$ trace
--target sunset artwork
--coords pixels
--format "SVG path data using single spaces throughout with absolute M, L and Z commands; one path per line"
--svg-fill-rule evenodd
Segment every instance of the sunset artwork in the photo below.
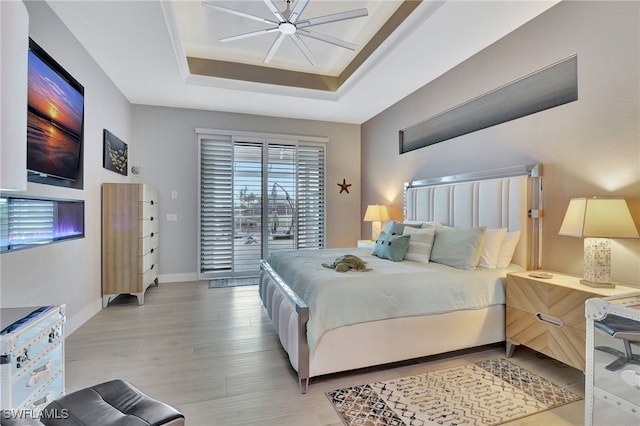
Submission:
M 28 93 L 27 166 L 29 170 L 48 175 L 68 179 L 75 179 L 78 172 L 82 140 L 84 101 L 83 93 L 77 89 L 33 52 L 29 50 L 28 65 Z

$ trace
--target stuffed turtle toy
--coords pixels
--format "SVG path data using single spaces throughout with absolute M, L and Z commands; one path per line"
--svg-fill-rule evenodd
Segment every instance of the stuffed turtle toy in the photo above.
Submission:
M 327 268 L 334 269 L 338 272 L 357 271 L 370 271 L 371 269 L 366 267 L 366 262 L 354 255 L 344 255 L 337 258 L 330 264 L 323 263 L 322 266 Z

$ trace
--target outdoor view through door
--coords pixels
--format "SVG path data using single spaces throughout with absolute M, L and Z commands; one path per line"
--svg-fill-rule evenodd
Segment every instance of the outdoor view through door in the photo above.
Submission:
M 199 132 L 200 154 L 200 258 L 199 279 L 257 276 L 259 271 L 259 261 L 273 251 L 285 249 L 312 248 L 323 248 L 325 231 L 325 143 L 311 140 L 261 137 L 253 135 L 226 135 Z

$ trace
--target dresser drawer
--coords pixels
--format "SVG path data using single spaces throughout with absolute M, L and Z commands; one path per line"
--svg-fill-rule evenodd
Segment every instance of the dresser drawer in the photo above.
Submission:
M 157 232 L 150 233 L 152 234 L 139 238 L 139 250 L 140 250 L 139 254 L 142 255 L 149 253 L 153 249 L 158 248 L 159 244 L 159 236 Z
M 149 270 L 155 269 L 157 264 L 159 260 L 159 253 L 157 249 L 154 249 L 153 252 L 150 252 L 145 255 L 140 257 L 139 264 L 139 270 L 145 272 Z
M 507 339 L 517 342 L 583 371 L 585 367 L 585 354 L 586 336 L 584 331 L 570 326 L 555 324 L 555 319 L 550 319 L 542 315 L 538 315 L 508 306 L 506 310 L 506 335 Z
M 25 401 L 25 404 L 34 399 L 41 393 L 43 388 L 61 371 L 63 360 L 63 351 L 61 343 L 59 341 L 56 345 L 49 348 L 39 356 L 29 363 L 28 368 L 22 369 L 19 375 L 14 376 L 12 388 L 13 392 L 13 397 L 15 401 Z
M 159 210 L 157 201 L 139 201 L 139 219 L 144 220 L 148 220 L 152 218 L 155 220 L 158 220 Z
M 24 403 L 24 409 L 39 412 L 45 408 L 49 403 L 63 394 L 64 388 L 64 377 L 63 370 L 60 369 L 51 376 L 48 380 L 39 387 L 38 391 L 29 397 Z
M 153 220 L 141 220 L 139 230 L 139 237 L 150 237 L 153 235 L 157 235 L 159 228 L 159 221 L 157 217 Z

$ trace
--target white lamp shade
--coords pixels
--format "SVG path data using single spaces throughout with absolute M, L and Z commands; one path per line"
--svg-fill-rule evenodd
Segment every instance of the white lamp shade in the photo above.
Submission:
M 576 198 L 571 199 L 559 232 L 560 235 L 585 238 L 589 237 L 600 238 L 640 238 L 625 200 L 621 198 Z
M 376 221 L 380 222 L 389 220 L 388 208 L 384 205 L 368 205 L 363 221 Z

